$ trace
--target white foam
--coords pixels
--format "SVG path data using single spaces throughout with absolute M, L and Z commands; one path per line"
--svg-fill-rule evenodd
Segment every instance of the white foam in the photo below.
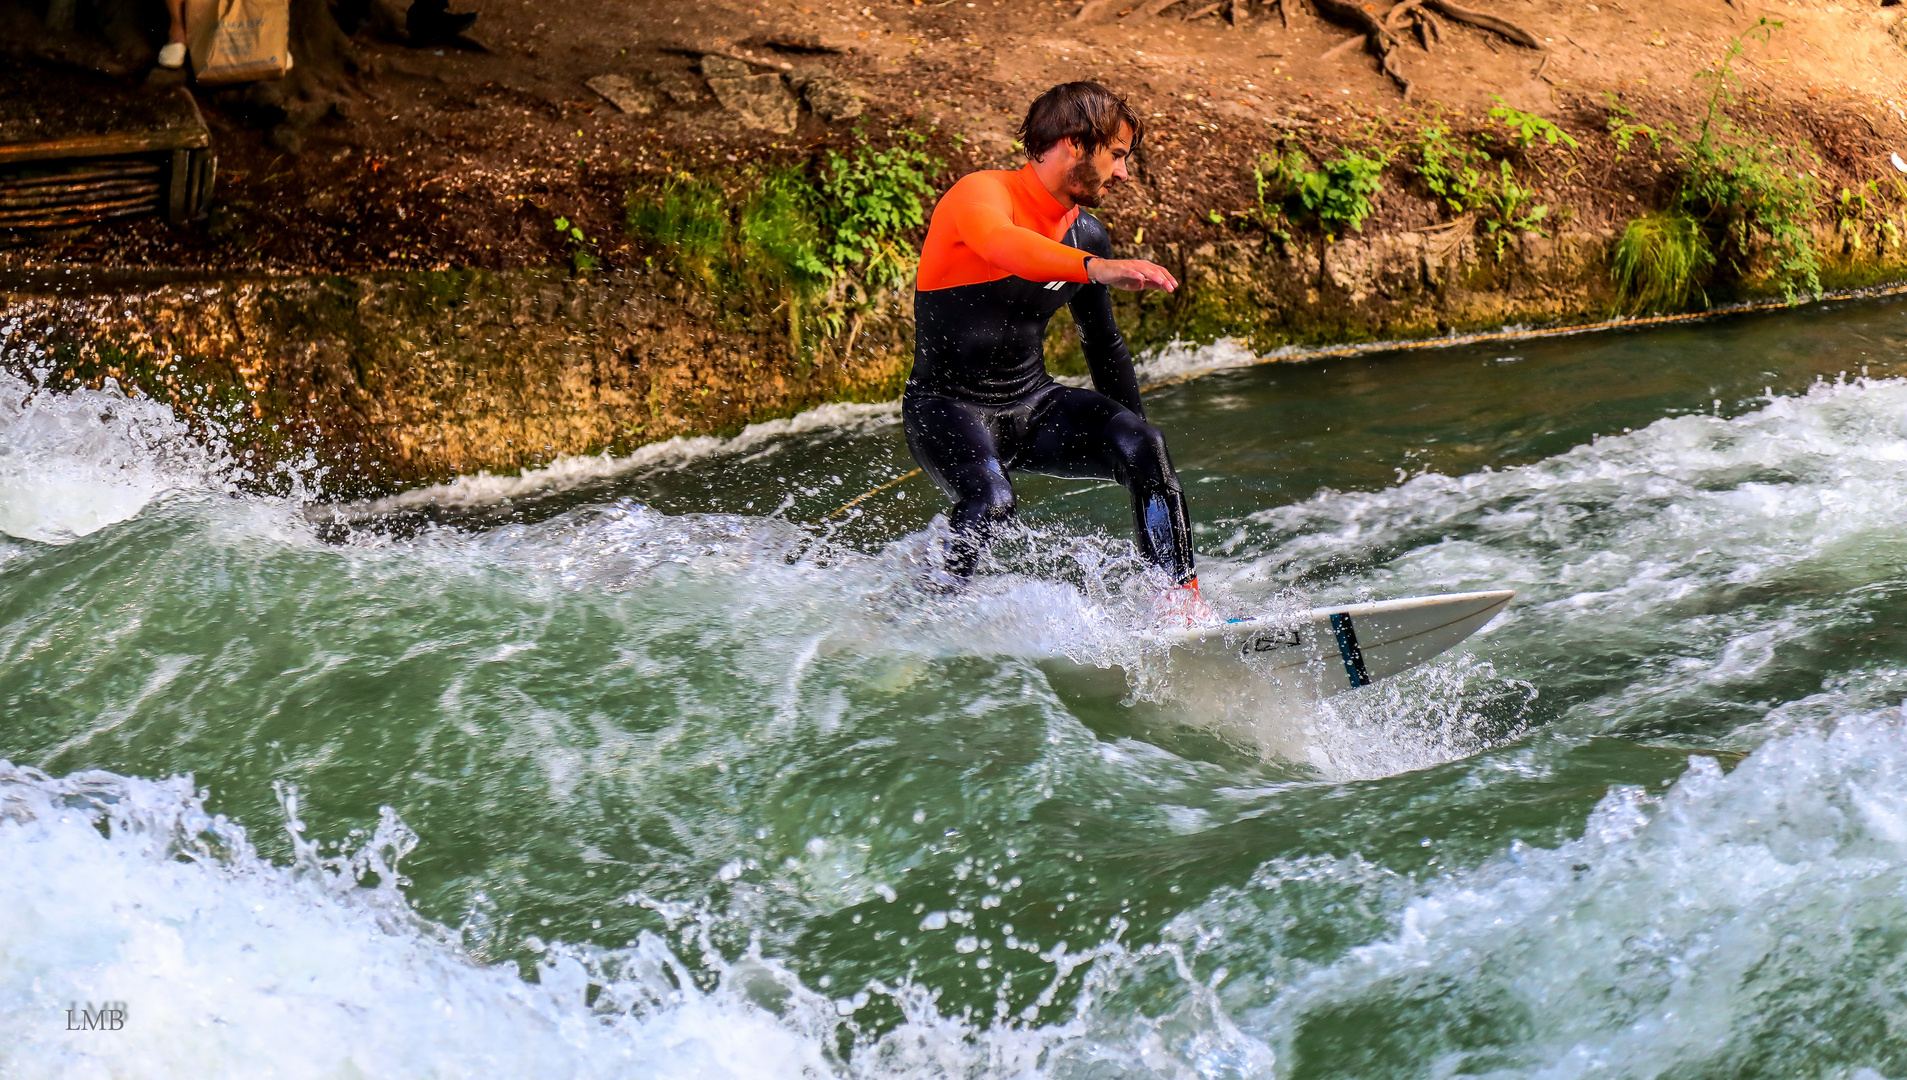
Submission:
M 0 369 L 0 532 L 20 539 L 51 543 L 67 542 L 132 517 L 153 500 L 172 492 L 230 490 L 230 462 L 223 453 L 194 439 L 167 406 L 149 399 L 127 398 L 110 379 L 102 391 L 48 392 L 14 374 Z
M 1139 381 L 1146 385 L 1184 380 L 1218 371 L 1251 366 L 1279 356 L 1262 357 L 1250 348 L 1242 338 L 1222 338 L 1209 344 L 1193 344 L 1174 341 L 1139 359 L 1135 368 Z
M 1896 929 L 1907 920 L 1907 735 L 1899 710 L 1887 709 L 1772 741 L 1726 776 L 1711 758 L 1697 756 L 1664 798 L 1637 787 L 1615 787 L 1598 805 L 1580 838 L 1548 851 L 1517 845 L 1479 868 L 1438 879 L 1390 916 L 1392 931 L 1295 981 L 1261 1017 L 1288 1053 L 1308 1026 L 1334 1026 L 1359 1009 L 1415 1014 L 1399 1048 L 1438 1075 L 1564 1077 L 1720 1074 L 1749 1061 L 1775 1075 L 1828 1075 L 1820 1069 L 1885 1066 L 1907 1015 L 1893 975 L 1907 960 Z
M 898 421 L 898 402 L 867 404 L 827 404 L 791 417 L 749 425 L 735 437 L 681 436 L 643 446 L 626 455 L 561 456 L 545 466 L 525 470 L 515 475 L 497 475 L 485 471 L 375 500 L 338 507 L 346 518 L 370 517 L 402 510 L 436 506 L 476 506 L 534 494 L 547 494 L 650 469 L 675 468 L 703 458 L 771 449 L 775 442 L 794 436 L 822 433 L 860 434 Z
M 659 941 L 649 938 L 625 954 L 626 980 L 607 989 L 628 1012 L 589 1008 L 583 1000 L 590 981 L 579 958 L 558 951 L 542 966 L 540 983 L 525 983 L 511 965 L 483 966 L 460 954 L 447 933 L 408 914 L 390 860 L 414 841 L 391 815 L 356 860 L 319 860 L 307 842 L 291 869 L 263 862 L 238 826 L 206 814 L 187 779 L 151 782 L 92 772 L 57 780 L 0 762 L 0 989 L 0 1063 L 9 1077 L 254 1077 L 258 1076 L 767 1078 L 831 1073 L 819 1042 L 730 986 L 704 992 Z M 125 1026 L 115 1031 L 67 1030 L 70 1003 L 126 1002 Z M 360 888 L 355 878 L 368 869 L 386 872 L 378 888 Z
M 0 764 L 0 1060 L 9 1077 L 364 1076 L 1017 1078 L 1078 1076 L 1111 1063 L 1133 1077 L 1269 1076 L 1300 1065 L 1307 1031 L 1333 1032 L 1350 1016 L 1410 1016 L 1407 1029 L 1378 1032 L 1411 1061 L 1434 1062 L 1443 1073 L 1552 1078 L 1715 1071 L 1748 1055 L 1826 1047 L 1845 1070 L 1881 1067 L 1907 1012 L 1888 974 L 1907 960 L 1895 930 L 1907 919 L 1907 737 L 1898 710 L 1853 716 L 1769 742 L 1729 775 L 1701 756 L 1664 797 L 1635 786 L 1611 789 L 1576 838 L 1551 851 L 1522 846 L 1420 886 L 1354 857 L 1268 862 L 1249 883 L 1181 916 L 1155 945 L 1123 945 L 1119 931 L 1091 948 L 1053 952 L 1056 979 L 1083 969 L 1078 1008 L 1045 1026 L 942 1016 L 919 987 L 878 987 L 833 998 L 804 986 L 771 958 L 706 956 L 694 970 L 653 934 L 613 952 L 546 945 L 536 984 L 460 954 L 451 933 L 412 917 L 395 882 L 414 839 L 391 814 L 359 853 L 323 859 L 293 824 L 299 862 L 286 868 L 260 860 L 241 829 L 204 811 L 188 780 L 144 781 L 94 772 L 58 779 Z M 1342 891 L 1380 909 L 1377 932 L 1319 962 L 1287 953 L 1278 921 L 1255 911 L 1293 884 Z M 892 997 L 906 1019 L 839 1058 L 835 1034 L 872 994 Z M 123 1030 L 67 1031 L 67 1008 L 123 1000 Z M 368 869 L 383 879 L 372 889 L 355 884 Z M 1216 954 L 1232 966 L 1206 978 Z
M 0 981 L 0 1064 L 10 1078 L 129 1077 L 614 1077 L 763 1080 L 848 1078 L 1032 1077 L 1053 1075 L 1051 1055 L 1120 1052 L 1146 1062 L 1150 1076 L 1183 1077 L 1195 1061 L 1269 1062 L 1261 1045 L 1235 1028 L 1197 988 L 1177 1019 L 1204 1027 L 1189 1033 L 1144 1017 L 1089 1024 L 1077 1017 L 1024 1028 L 1000 1017 L 991 1027 L 939 1015 L 928 990 L 878 984 L 837 998 L 812 990 L 759 951 L 724 959 L 692 923 L 682 939 L 702 954 L 694 969 L 651 932 L 627 948 L 608 950 L 532 942 L 542 957 L 533 983 L 520 979 L 513 964 L 483 965 L 459 951 L 454 934 L 415 917 L 404 902 L 399 860 L 417 841 L 387 809 L 375 834 L 356 852 L 323 858 L 297 822 L 295 797 L 286 800 L 297 863 L 281 868 L 260 858 L 240 826 L 206 813 L 188 778 L 148 781 L 92 771 L 58 779 L 0 761 Z M 891 998 L 906 1020 L 884 1034 L 863 1036 L 847 1061 L 835 1052 L 837 1031 L 876 994 Z M 68 1008 L 124 1002 L 124 1025 L 112 1031 L 69 1030 Z M 1053 951 L 1056 978 L 1127 951 L 1114 940 L 1094 951 Z
M 1907 502 L 1907 381 L 1865 379 L 1820 384 L 1732 419 L 1693 415 L 1664 419 L 1631 433 L 1606 436 L 1539 463 L 1454 477 L 1426 474 L 1378 492 L 1323 492 L 1303 502 L 1253 513 L 1225 546 L 1238 560 L 1212 578 L 1244 591 L 1309 580 L 1324 601 L 1511 586 L 1520 592 L 1495 633 L 1515 626 L 1522 661 L 1545 667 L 1550 684 L 1575 677 L 1572 658 L 1583 654 L 1645 658 L 1631 687 L 1583 708 L 1613 723 L 1714 688 L 1753 682 L 1790 646 L 1847 617 L 1858 597 L 1843 586 L 1872 583 L 1907 552 L 1896 509 Z M 1767 603 L 1743 605 L 1727 598 L 1747 592 L 1772 598 Z

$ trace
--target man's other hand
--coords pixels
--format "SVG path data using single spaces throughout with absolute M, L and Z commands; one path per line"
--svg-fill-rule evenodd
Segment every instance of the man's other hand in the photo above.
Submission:
M 1087 276 L 1090 281 L 1126 291 L 1160 290 L 1169 292 L 1175 290 L 1178 283 L 1171 273 L 1157 264 L 1145 260 L 1094 258 L 1087 265 Z

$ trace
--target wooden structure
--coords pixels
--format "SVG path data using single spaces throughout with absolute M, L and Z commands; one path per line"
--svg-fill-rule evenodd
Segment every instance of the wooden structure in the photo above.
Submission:
M 209 131 L 193 97 L 184 87 L 132 87 L 100 75 L 22 64 L 0 73 L 0 231 L 60 227 L 149 213 L 162 213 L 175 224 L 202 218 L 208 210 L 217 169 Z

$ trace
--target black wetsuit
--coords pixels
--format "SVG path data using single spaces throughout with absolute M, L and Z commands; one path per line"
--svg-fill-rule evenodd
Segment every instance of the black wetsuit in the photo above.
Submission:
M 947 564 L 952 573 L 970 574 L 992 526 L 1012 517 L 1016 502 L 1008 472 L 1020 470 L 1065 477 L 1115 479 L 1129 490 L 1140 551 L 1180 584 L 1194 578 L 1194 558 L 1184 498 L 1161 433 L 1147 422 L 1129 351 L 1115 323 L 1108 285 L 1036 281 L 1010 277 L 916 293 L 916 357 L 903 399 L 904 431 L 914 459 L 955 502 L 952 518 L 955 539 Z M 1071 309 L 1096 390 L 1060 385 L 1046 373 L 1042 344 L 1049 320 L 1063 304 Z M 1103 258 L 1111 256 L 1110 239 L 1102 224 L 1082 210 L 1060 243 Z

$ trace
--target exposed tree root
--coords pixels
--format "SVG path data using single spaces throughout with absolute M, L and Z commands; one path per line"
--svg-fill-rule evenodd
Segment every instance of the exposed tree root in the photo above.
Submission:
M 1185 21 L 1192 21 L 1209 15 L 1220 14 L 1232 25 L 1236 26 L 1248 20 L 1251 6 L 1260 0 L 1215 0 L 1184 15 Z M 1182 0 L 1145 0 L 1140 5 L 1129 11 L 1121 18 L 1121 22 L 1133 22 L 1161 15 Z M 1277 6 L 1285 25 L 1289 25 L 1284 8 L 1284 0 L 1270 0 L 1266 7 Z
M 1352 0 L 1310 0 L 1322 16 L 1365 34 L 1365 44 L 1368 51 L 1378 59 L 1380 68 L 1399 88 L 1407 99 L 1411 89 L 1411 82 L 1403 73 L 1395 55 L 1398 46 L 1397 39 L 1377 16 Z
M 1381 18 L 1354 0 L 1310 0 L 1322 17 L 1361 32 L 1361 36 L 1347 41 L 1327 52 L 1324 59 L 1332 59 L 1360 41 L 1379 62 L 1381 70 L 1395 82 L 1407 99 L 1411 90 L 1411 82 L 1402 72 L 1396 53 L 1399 44 L 1394 32 L 1408 19 L 1426 53 L 1443 41 L 1443 26 L 1432 13 L 1491 32 L 1524 47 L 1545 50 L 1541 40 L 1527 30 L 1496 16 L 1466 8 L 1447 0 L 1403 0 L 1387 9 Z
M 1181 0 L 1144 0 L 1146 1 L 1122 17 L 1122 21 L 1135 21 L 1159 15 Z
M 1330 49 L 1319 58 L 1323 61 L 1331 61 L 1352 48 L 1368 41 L 1368 35 L 1356 35 L 1343 41 Z
M 1544 48 L 1542 41 L 1532 33 L 1508 21 L 1493 15 L 1465 8 L 1446 0 L 1415 0 L 1423 6 L 1452 20 L 1493 32 L 1514 43 L 1526 47 L 1540 50 Z

